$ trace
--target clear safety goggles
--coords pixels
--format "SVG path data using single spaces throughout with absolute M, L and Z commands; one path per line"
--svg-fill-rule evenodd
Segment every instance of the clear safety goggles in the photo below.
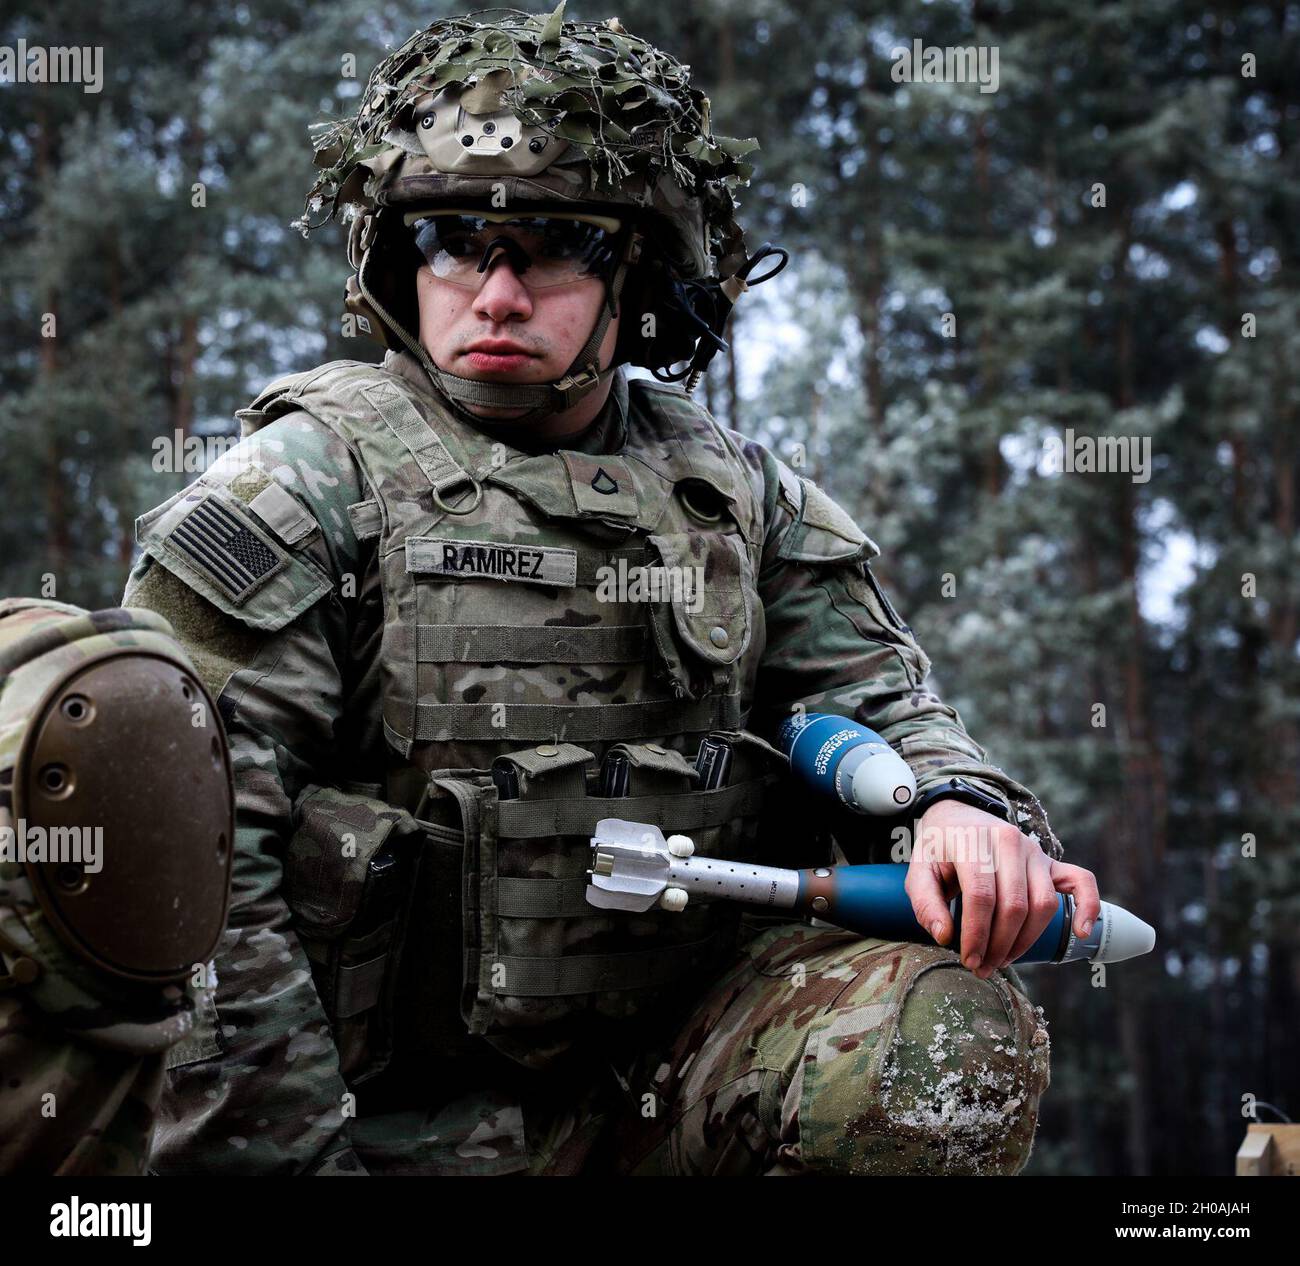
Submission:
M 509 264 L 529 288 L 546 288 L 609 275 L 618 259 L 622 221 L 618 218 L 576 213 L 522 215 L 478 210 L 441 209 L 410 212 L 402 218 L 418 250 L 436 277 L 456 285 L 478 290 L 498 256 L 505 255 Z

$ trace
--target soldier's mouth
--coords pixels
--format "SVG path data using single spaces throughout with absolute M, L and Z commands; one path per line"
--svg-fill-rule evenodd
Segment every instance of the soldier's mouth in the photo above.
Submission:
M 489 340 L 478 341 L 466 348 L 462 355 L 474 368 L 485 371 L 508 371 L 521 368 L 536 355 L 519 345 L 506 340 Z

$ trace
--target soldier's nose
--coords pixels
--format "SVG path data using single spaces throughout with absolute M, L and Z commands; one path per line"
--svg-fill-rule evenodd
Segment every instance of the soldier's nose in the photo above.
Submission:
M 486 276 L 472 306 L 475 313 L 486 316 L 497 322 L 503 322 L 513 315 L 526 320 L 532 313 L 531 294 L 521 278 L 514 270 L 504 249 L 494 254 L 488 265 Z

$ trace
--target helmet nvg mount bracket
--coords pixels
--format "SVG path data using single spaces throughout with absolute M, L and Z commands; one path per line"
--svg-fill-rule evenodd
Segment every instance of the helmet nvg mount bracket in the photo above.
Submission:
M 689 391 L 718 349 L 728 314 L 740 293 L 784 268 L 787 252 L 766 244 L 749 256 L 736 215 L 735 192 L 752 174 L 745 157 L 758 143 L 712 134 L 709 99 L 690 86 L 687 66 L 622 29 L 616 18 L 602 24 L 565 22 L 563 1 L 549 16 L 496 9 L 440 21 L 418 32 L 374 68 L 356 116 L 322 125 L 314 144 L 319 175 L 296 226 L 305 234 L 336 216 L 349 222 L 347 306 L 361 330 L 388 347 L 403 346 L 420 361 L 435 387 L 461 412 L 470 404 L 526 409 L 522 422 L 573 406 L 622 363 L 643 365 L 664 381 L 686 380 Z M 405 213 L 453 206 L 527 215 L 577 213 L 616 216 L 624 223 L 606 280 L 606 300 L 588 339 L 562 378 L 545 384 L 492 383 L 458 377 L 435 365 L 419 342 L 414 272 L 423 261 L 402 229 Z M 635 317 L 654 311 L 655 321 L 623 320 L 612 364 L 601 369 L 598 351 L 622 299 Z M 760 260 L 776 261 L 759 277 L 751 275 Z M 325 218 L 313 224 L 307 217 L 329 207 Z

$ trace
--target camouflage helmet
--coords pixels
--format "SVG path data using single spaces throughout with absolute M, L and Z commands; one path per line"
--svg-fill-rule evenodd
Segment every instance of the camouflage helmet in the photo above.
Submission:
M 452 402 L 529 407 L 531 416 L 569 407 L 600 382 L 599 348 L 626 281 L 633 316 L 668 302 L 655 339 L 632 338 L 633 321 L 624 320 L 613 363 L 636 363 L 656 371 L 690 357 L 703 333 L 724 306 L 728 311 L 752 266 L 736 216 L 735 192 L 752 174 L 746 156 L 758 143 L 712 134 L 709 99 L 689 85 L 689 68 L 611 21 L 601 24 L 565 21 L 563 2 L 548 16 L 496 9 L 434 22 L 374 68 L 356 116 L 322 126 L 314 144 L 320 173 L 297 225 L 305 234 L 334 215 L 350 223 L 348 305 L 363 330 L 388 346 L 407 346 Z M 565 376 L 552 384 L 503 384 L 461 379 L 435 367 L 419 344 L 413 274 L 422 260 L 397 228 L 404 212 L 437 205 L 615 214 L 631 223 L 595 329 Z M 324 207 L 329 213 L 317 224 L 309 220 Z
M 0 988 L 39 984 L 43 968 L 57 977 L 82 976 L 134 987 L 182 981 L 210 959 L 225 925 L 233 851 L 233 788 L 228 746 L 216 707 L 164 617 L 144 609 L 95 611 L 37 599 L 0 600 L 0 876 L 25 884 L 34 898 L 19 930 L 35 950 L 19 954 L 0 917 L 0 948 L 10 960 L 7 976 L 0 969 Z

